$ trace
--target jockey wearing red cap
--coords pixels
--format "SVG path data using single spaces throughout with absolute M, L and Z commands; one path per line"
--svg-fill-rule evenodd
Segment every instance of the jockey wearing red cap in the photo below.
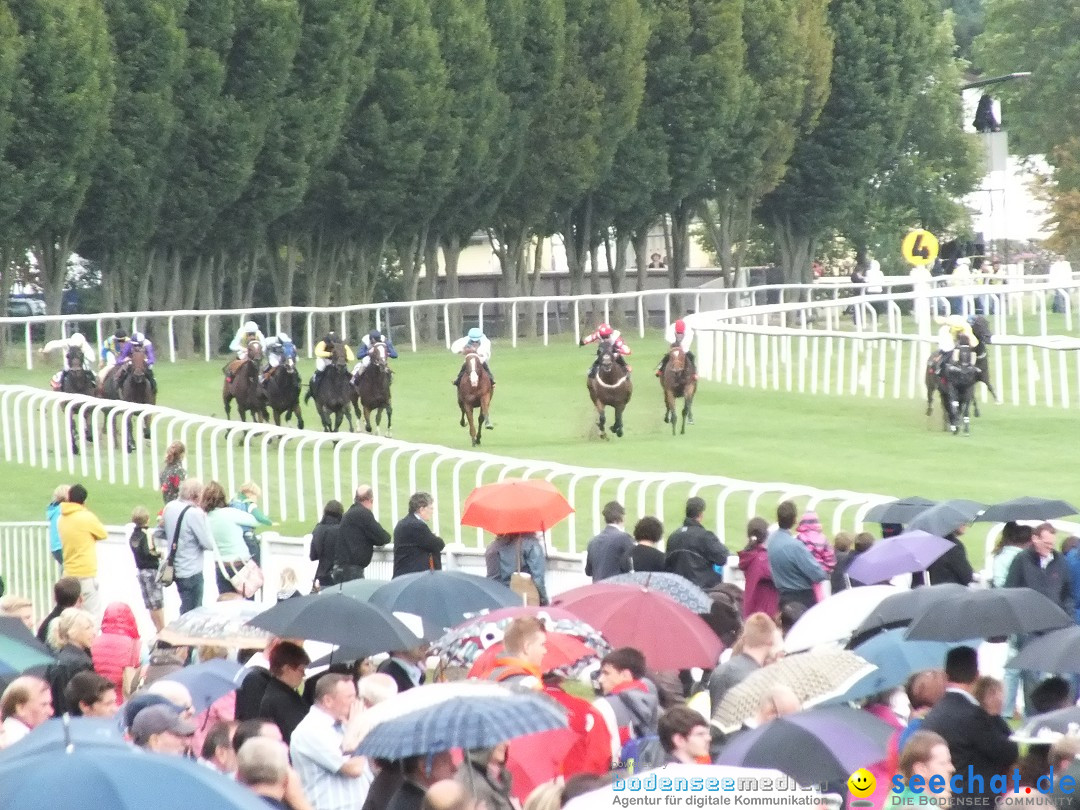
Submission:
M 678 344 L 686 354 L 691 363 L 695 363 L 694 355 L 690 348 L 692 344 L 694 335 L 693 330 L 688 327 L 683 320 L 679 319 L 667 327 L 665 334 L 665 339 L 669 347 Z M 661 376 L 669 358 L 669 354 L 665 353 L 656 370 L 656 377 Z
M 608 323 L 601 323 L 594 332 L 578 341 L 580 346 L 599 341 L 610 343 L 614 351 L 616 361 L 630 372 L 631 368 L 626 363 L 624 357 L 630 355 L 631 351 L 622 339 L 619 331 L 613 329 Z M 599 366 L 600 356 L 600 349 L 598 349 L 597 356 L 589 370 L 588 377 L 593 378 L 596 374 Z

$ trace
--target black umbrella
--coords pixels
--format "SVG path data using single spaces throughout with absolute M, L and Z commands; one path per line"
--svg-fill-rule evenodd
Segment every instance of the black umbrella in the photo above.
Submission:
M 933 506 L 938 502 L 917 496 L 911 496 L 875 506 L 868 511 L 864 520 L 868 522 L 900 524 L 905 525 L 928 508 Z
M 715 764 L 760 768 L 774 768 L 786 773 L 801 784 L 819 784 L 827 782 L 845 782 L 850 774 L 870 763 L 883 760 L 893 729 L 888 724 L 868 713 L 845 706 L 825 706 L 783 716 L 754 729 L 738 733 L 720 752 Z
M 1030 588 L 997 588 L 993 589 L 967 589 L 967 593 L 943 599 L 928 606 L 912 623 L 905 635 L 908 639 L 921 640 L 960 641 L 973 638 L 989 638 L 1017 634 L 1048 631 L 1073 625 L 1073 618 L 1046 596 Z
M 432 639 L 441 637 L 446 630 L 461 623 L 467 618 L 482 611 L 521 605 L 521 597 L 499 582 L 475 575 L 450 570 L 446 571 L 428 571 L 398 576 L 370 596 L 370 603 L 394 612 L 407 612 L 420 617 L 424 623 L 425 637 Z
M 953 532 L 958 528 L 969 523 L 986 508 L 985 504 L 963 499 L 955 499 L 939 503 L 923 511 L 910 521 L 906 527 L 908 531 L 917 530 L 925 531 L 935 535 L 944 536 Z
M 1043 741 L 1051 744 L 1060 735 L 1066 735 L 1074 737 L 1080 736 L 1080 706 L 1072 706 L 1030 717 L 1013 735 L 1013 739 L 1029 742 Z
M 1080 673 L 1080 626 L 1073 625 L 1038 636 L 1025 643 L 1017 655 L 1005 666 L 1009 669 L 1062 673 Z
M 881 632 L 895 628 L 905 627 L 930 606 L 944 599 L 965 594 L 971 589 L 955 583 L 946 583 L 907 590 L 885 598 L 867 616 L 855 630 L 847 647 L 853 649 L 871 637 Z
M 339 660 L 362 658 L 382 652 L 410 649 L 420 646 L 422 642 L 406 625 L 388 610 L 341 594 L 313 595 L 283 600 L 248 623 L 271 632 L 280 637 L 320 641 L 348 648 L 348 656 L 342 655 Z
M 976 520 L 980 522 L 1001 522 L 1021 520 L 1043 521 L 1079 514 L 1080 510 L 1064 500 L 1024 496 L 989 506 Z

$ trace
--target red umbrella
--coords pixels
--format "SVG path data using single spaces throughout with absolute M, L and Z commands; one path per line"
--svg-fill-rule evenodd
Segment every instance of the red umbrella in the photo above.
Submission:
M 574 511 L 567 500 L 555 486 L 545 480 L 531 480 L 509 479 L 498 483 L 477 487 L 466 499 L 461 520 L 462 525 L 480 528 L 498 535 L 522 532 L 547 531 Z
M 625 585 L 608 585 L 598 583 L 567 591 L 556 597 L 555 604 L 569 610 L 595 627 L 615 647 L 634 647 L 643 653 L 650 669 L 680 669 L 694 667 L 714 667 L 724 646 L 712 629 L 701 618 L 666 595 L 649 589 Z
M 550 672 L 573 664 L 585 658 L 598 655 L 595 651 L 576 637 L 560 633 L 546 633 L 546 652 L 541 665 L 542 672 Z M 467 677 L 485 679 L 496 666 L 496 659 L 504 653 L 504 644 L 498 641 L 478 656 L 469 672 Z

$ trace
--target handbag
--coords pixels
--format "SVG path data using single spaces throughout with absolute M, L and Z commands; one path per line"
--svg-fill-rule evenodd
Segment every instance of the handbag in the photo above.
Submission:
M 177 520 L 173 535 L 167 560 L 158 573 L 158 581 L 164 587 L 171 586 L 175 580 L 175 570 L 174 561 L 177 550 L 179 535 L 183 519 L 187 511 L 192 508 L 190 504 L 182 510 Z
M 517 570 L 511 575 L 510 586 L 512 591 L 522 597 L 522 605 L 527 606 L 540 606 L 540 597 L 538 589 L 531 575 L 521 571 L 522 563 L 521 546 L 524 540 L 519 536 L 516 541 L 517 545 Z
M 263 587 L 264 581 L 264 575 L 261 569 L 253 559 L 248 559 L 241 568 L 228 578 L 231 584 L 242 597 L 247 598 L 254 596 L 257 591 Z

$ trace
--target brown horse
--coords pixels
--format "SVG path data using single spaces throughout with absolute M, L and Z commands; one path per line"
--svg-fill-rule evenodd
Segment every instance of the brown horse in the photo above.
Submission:
M 676 399 L 682 397 L 684 401 L 680 434 L 684 434 L 687 422 L 693 425 L 692 404 L 696 389 L 696 369 L 692 360 L 679 343 L 673 343 L 669 351 L 667 362 L 660 380 L 664 396 L 666 410 L 664 421 L 671 424 L 672 435 L 675 436 L 677 417 L 675 407 Z
M 372 433 L 371 412 L 375 410 L 375 425 L 379 427 L 384 410 L 387 418 L 387 436 L 390 436 L 392 416 L 392 401 L 391 392 L 392 372 L 388 364 L 388 353 L 385 343 L 377 342 L 372 345 L 367 355 L 370 360 L 369 365 L 354 376 L 352 383 L 353 387 L 352 398 L 353 407 L 358 421 L 362 418 L 358 403 L 363 409 L 362 416 L 366 432 Z
M 259 341 L 252 341 L 248 343 L 246 359 L 235 359 L 226 366 L 222 395 L 226 418 L 231 418 L 231 405 L 235 398 L 240 421 L 247 422 L 246 415 L 250 414 L 254 422 L 268 422 L 267 404 L 265 395 L 259 385 L 260 364 L 262 357 L 262 347 Z
M 93 397 L 97 395 L 95 374 L 85 366 L 85 358 L 81 349 L 73 346 L 67 353 L 67 368 L 63 373 L 61 379 L 61 392 Z M 93 441 L 92 421 L 90 407 L 78 406 L 72 412 L 70 431 L 72 451 L 76 455 L 80 453 L 78 438 L 78 412 L 82 411 L 84 424 L 84 434 L 87 441 Z
M 596 374 L 588 379 L 587 386 L 598 415 L 598 426 L 601 438 L 607 438 L 605 409 L 611 406 L 614 410 L 614 420 L 611 432 L 621 438 L 623 434 L 623 425 L 622 418 L 623 412 L 632 395 L 632 386 L 629 369 L 616 361 L 615 351 L 610 342 L 604 341 L 598 350 L 599 366 Z
M 99 396 L 108 399 L 120 400 L 132 403 L 151 405 L 156 404 L 156 397 L 150 377 L 150 371 L 145 350 L 141 345 L 134 345 L 124 364 L 118 364 L 108 373 L 99 385 Z M 127 417 L 126 443 L 128 452 L 134 451 L 134 430 L 137 414 L 133 410 Z M 149 418 L 144 424 L 144 435 L 149 437 Z
M 261 384 L 267 403 L 272 411 L 275 425 L 280 426 L 282 413 L 288 423 L 295 414 L 298 429 L 304 429 L 304 422 L 300 405 L 301 381 L 296 365 L 295 356 L 285 356 L 277 367 L 271 369 Z
M 479 446 L 481 442 L 481 433 L 484 428 L 491 429 L 489 413 L 493 390 L 492 380 L 478 354 L 467 348 L 465 356 L 464 369 L 457 386 L 457 396 L 461 414 L 460 426 L 464 427 L 467 421 L 473 446 Z M 474 410 L 480 408 L 479 422 L 474 419 Z

